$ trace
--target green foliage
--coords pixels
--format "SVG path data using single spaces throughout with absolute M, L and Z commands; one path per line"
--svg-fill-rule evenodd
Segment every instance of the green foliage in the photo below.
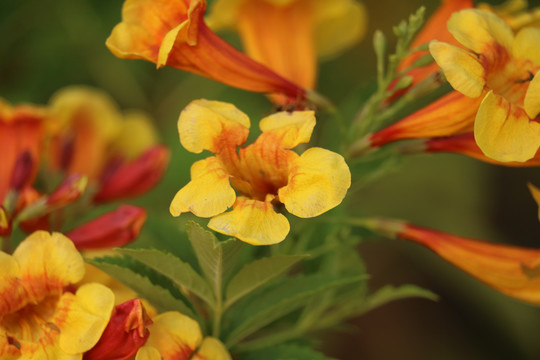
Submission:
M 240 358 L 240 360 L 329 360 L 331 359 L 320 353 L 315 351 L 308 346 L 292 344 L 286 344 L 277 346 L 266 349 L 248 353 Z

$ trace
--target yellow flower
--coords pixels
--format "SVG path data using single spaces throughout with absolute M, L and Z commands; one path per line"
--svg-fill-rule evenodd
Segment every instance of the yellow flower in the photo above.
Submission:
M 184 212 L 190 212 L 201 217 L 212 217 L 208 225 L 213 230 L 236 237 L 243 241 L 255 245 L 275 244 L 283 240 L 289 232 L 289 223 L 285 216 L 275 211 L 274 207 L 283 204 L 290 213 L 303 218 L 318 216 L 341 203 L 350 185 L 350 172 L 342 156 L 322 148 L 310 148 L 300 156 L 291 149 L 302 143 L 308 142 L 315 124 L 313 111 L 280 112 L 262 119 L 259 125 L 262 133 L 253 144 L 237 149 L 248 137 L 250 124 L 249 117 L 232 105 L 216 101 L 196 100 L 186 107 L 177 121 L 181 144 L 189 151 L 196 153 L 208 150 L 216 155 L 194 163 L 191 169 L 191 181 L 176 194 L 170 206 L 171 215 L 177 216 Z M 225 212 L 232 205 L 233 211 Z
M 154 317 L 152 325 L 148 327 L 150 334 L 145 345 L 138 350 L 135 360 L 186 360 L 190 359 L 197 360 L 231 360 L 231 356 L 227 351 L 225 347 L 218 339 L 211 337 L 207 337 L 203 338 L 199 324 L 194 320 L 177 312 L 167 312 Z
M 237 27 L 247 53 L 256 60 L 266 65 L 281 75 L 308 89 L 313 89 L 315 85 L 317 62 L 317 55 L 329 57 L 358 42 L 365 33 L 367 19 L 363 5 L 355 0 L 216 0 L 206 21 L 214 30 Z
M 109 320 L 114 304 L 114 296 L 111 290 L 100 284 L 92 283 L 80 287 L 75 294 L 64 290 L 66 286 L 77 282 L 84 276 L 84 262 L 71 241 L 60 233 L 50 233 L 38 230 L 22 242 L 12 256 L 0 251 L 0 292 L 2 301 L 0 303 L 0 359 L 81 359 L 84 352 L 90 349 L 97 343 Z
M 527 27 L 522 29 L 515 35 L 506 23 L 491 12 L 471 9 L 454 13 L 448 22 L 448 29 L 463 48 L 436 41 L 430 42 L 430 51 L 443 70 L 449 82 L 456 90 L 469 97 L 483 99 L 475 118 L 474 130 L 475 138 L 480 148 L 488 157 L 500 161 L 525 161 L 533 157 L 540 146 L 540 125 L 537 121 L 540 110 L 540 76 L 537 72 L 540 68 L 540 28 Z

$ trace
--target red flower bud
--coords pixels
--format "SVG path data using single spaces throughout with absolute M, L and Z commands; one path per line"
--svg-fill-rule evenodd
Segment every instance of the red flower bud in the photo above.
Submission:
M 142 226 L 146 219 L 146 213 L 144 209 L 135 206 L 123 205 L 116 210 L 105 214 L 83 225 L 68 233 L 67 235 L 79 250 L 108 248 L 122 246 L 134 240 L 138 235 Z
M 67 205 L 73 202 L 79 198 L 83 193 L 86 188 L 87 182 L 87 177 L 82 175 L 76 174 L 68 176 L 48 198 L 46 204 L 50 207 L 59 208 Z
M 144 345 L 149 335 L 149 331 L 146 327 L 153 323 L 147 315 L 142 303 L 140 299 L 132 299 L 115 307 L 108 324 L 97 344 L 83 356 L 83 360 L 97 360 L 101 359 L 114 360 L 124 360 L 133 357 L 137 352 L 140 347 Z

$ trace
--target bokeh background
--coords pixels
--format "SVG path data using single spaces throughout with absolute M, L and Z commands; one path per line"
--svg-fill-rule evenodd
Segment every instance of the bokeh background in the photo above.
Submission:
M 153 216 L 168 216 L 168 205 L 175 192 L 188 181 L 188 169 L 195 157 L 180 147 L 176 130 L 176 120 L 181 109 L 193 99 L 202 98 L 234 102 L 255 121 L 273 110 L 264 96 L 233 89 L 206 79 L 167 68 L 158 70 L 150 63 L 117 59 L 105 47 L 104 42 L 114 25 L 120 21 L 121 0 L 0 0 L 0 96 L 15 104 L 23 102 L 46 104 L 53 93 L 63 86 L 82 84 L 98 87 L 109 93 L 123 109 L 132 108 L 143 109 L 153 117 L 164 142 L 170 146 L 172 154 L 171 164 L 163 181 L 156 189 L 136 202 L 150 208 Z M 439 302 L 417 299 L 408 299 L 386 305 L 350 322 L 347 330 L 321 334 L 319 338 L 326 353 L 342 360 L 365 359 L 540 359 L 540 308 L 525 304 L 501 295 L 444 262 L 425 248 L 401 240 L 373 239 L 360 246 L 371 276 L 371 287 L 375 289 L 386 284 L 418 284 L 440 295 Z M 527 181 L 540 186 L 540 170 L 497 167 L 456 155 L 410 156 L 389 174 L 351 194 L 347 207 L 356 215 L 389 216 L 408 220 L 416 224 L 469 237 L 536 248 L 540 248 L 540 227 L 537 216 L 537 208 L 526 187 Z M 392 27 L 423 4 L 430 14 L 439 1 L 415 0 L 365 0 L 369 15 L 369 30 L 363 42 L 341 56 L 320 65 L 319 91 L 338 104 L 361 84 L 373 82 L 375 65 L 371 44 L 372 31 L 379 28 L 391 39 Z M 224 34 L 233 44 L 240 44 L 233 34 Z

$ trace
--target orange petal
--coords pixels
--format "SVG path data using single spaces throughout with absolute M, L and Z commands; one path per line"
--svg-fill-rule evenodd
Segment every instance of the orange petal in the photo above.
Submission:
M 234 48 L 210 30 L 203 21 L 206 4 L 205 0 L 194 0 L 189 3 L 185 0 L 168 1 L 126 0 L 122 12 L 122 23 L 116 26 L 105 44 L 117 57 L 132 59 L 144 59 L 155 63 L 159 66 L 163 64 L 207 77 L 231 86 L 251 91 L 283 93 L 294 98 L 304 98 L 305 91 Z
M 208 227 L 218 232 L 235 237 L 243 241 L 253 245 L 269 245 L 278 243 L 284 240 L 290 229 L 289 223 L 284 215 L 276 213 L 271 202 L 254 200 L 243 197 L 238 197 L 233 207 L 232 211 L 213 217 L 209 222 Z
M 475 116 L 483 98 L 469 98 L 456 91 L 453 91 L 441 98 L 390 126 L 374 134 L 370 138 L 371 146 L 375 147 L 384 145 L 397 140 L 448 136 L 458 134 L 470 130 L 472 130 Z
M 429 248 L 454 265 L 499 291 L 515 298 L 535 304 L 540 306 L 540 250 L 522 248 L 498 244 L 493 244 L 447 234 L 406 224 L 399 234 L 402 238 L 414 241 Z
M 478 111 L 475 121 L 474 133 L 477 144 L 487 156 L 502 162 L 513 161 L 524 162 L 534 157 L 540 146 L 540 124 L 529 119 L 524 109 L 512 103 L 510 103 L 504 98 L 490 91 L 485 97 Z

